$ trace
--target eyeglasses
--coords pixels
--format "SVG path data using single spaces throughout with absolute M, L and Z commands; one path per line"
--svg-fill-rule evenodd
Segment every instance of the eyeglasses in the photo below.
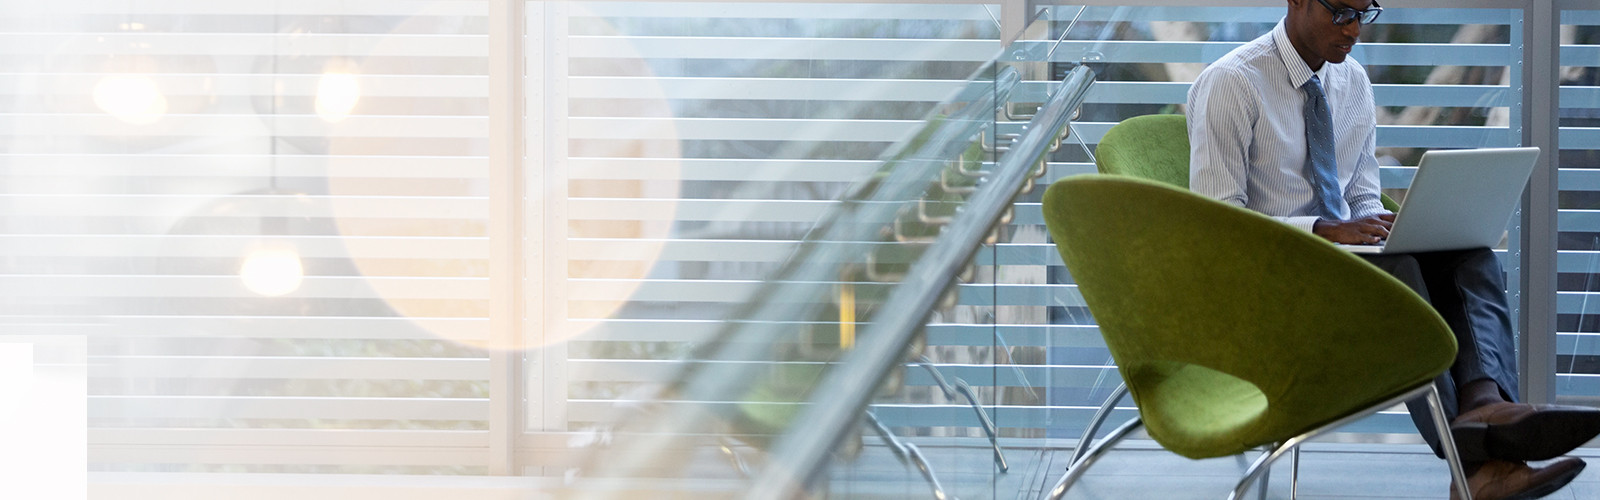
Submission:
M 1346 25 L 1358 19 L 1361 24 L 1371 24 L 1377 19 L 1383 10 L 1381 6 L 1374 0 L 1371 8 L 1360 11 L 1348 8 L 1336 8 L 1329 4 L 1327 0 L 1316 0 L 1323 6 L 1333 14 L 1332 22 L 1336 25 Z

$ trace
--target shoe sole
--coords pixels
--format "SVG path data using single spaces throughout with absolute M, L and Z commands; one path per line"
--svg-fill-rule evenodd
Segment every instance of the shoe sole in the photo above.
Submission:
M 1523 492 L 1519 492 L 1506 498 L 1505 500 L 1532 500 L 1544 497 L 1563 488 L 1577 477 L 1586 466 L 1584 463 L 1581 463 L 1572 470 Z
M 1451 432 L 1464 462 L 1477 462 L 1491 460 L 1533 461 L 1548 460 L 1561 456 L 1586 443 L 1600 434 L 1600 419 L 1593 411 L 1572 411 L 1551 410 L 1538 412 L 1508 424 L 1467 423 L 1451 425 Z

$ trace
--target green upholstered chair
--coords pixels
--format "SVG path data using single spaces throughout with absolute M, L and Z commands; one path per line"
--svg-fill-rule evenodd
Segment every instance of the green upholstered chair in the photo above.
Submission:
M 1235 488 L 1234 497 L 1241 496 L 1272 462 L 1310 437 L 1415 397 L 1427 397 L 1461 496 L 1469 499 L 1464 476 L 1432 380 L 1452 364 L 1457 345 L 1444 320 L 1422 298 L 1383 271 L 1317 237 L 1264 216 L 1160 183 L 1122 176 L 1088 175 L 1064 178 L 1049 187 L 1042 201 L 1045 223 L 1100 330 L 1140 415 L 1111 433 L 1073 463 L 1051 496 L 1057 499 L 1112 444 L 1140 425 L 1166 449 L 1190 458 L 1218 457 L 1269 446 Z M 1380 311 L 1354 323 L 1350 311 Z
M 1132 117 L 1112 127 L 1102 138 L 1095 152 L 1096 167 L 1101 173 L 1131 176 L 1157 181 L 1184 188 L 1189 188 L 1189 160 L 1190 146 L 1185 115 L 1158 114 Z M 1400 207 L 1392 198 L 1380 193 L 1381 200 L 1385 208 L 1396 212 Z
M 1185 115 L 1159 114 L 1131 117 L 1110 128 L 1102 138 L 1095 151 L 1095 161 L 1100 173 L 1131 176 L 1152 180 L 1187 189 L 1189 185 L 1189 166 L 1190 149 Z
M 1129 118 L 1112 127 L 1102 138 L 1096 149 L 1094 159 L 1099 173 L 1129 176 L 1156 181 L 1185 189 L 1189 188 L 1190 153 L 1186 117 L 1178 114 L 1152 114 Z M 1110 412 L 1126 393 L 1126 386 L 1115 389 L 1088 424 L 1078 447 L 1068 463 L 1075 462 L 1086 450 L 1086 443 L 1095 435 Z M 1399 205 L 1388 196 L 1380 193 L 1380 199 L 1386 209 L 1397 212 Z

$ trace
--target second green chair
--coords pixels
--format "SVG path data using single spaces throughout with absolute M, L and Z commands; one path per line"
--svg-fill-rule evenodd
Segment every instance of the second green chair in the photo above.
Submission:
M 1095 152 L 1096 166 L 1100 173 L 1130 176 L 1152 180 L 1183 188 L 1189 188 L 1190 146 L 1185 115 L 1157 114 L 1132 117 L 1112 127 L 1102 138 Z M 1379 194 L 1385 208 L 1396 212 L 1400 206 L 1387 195 Z

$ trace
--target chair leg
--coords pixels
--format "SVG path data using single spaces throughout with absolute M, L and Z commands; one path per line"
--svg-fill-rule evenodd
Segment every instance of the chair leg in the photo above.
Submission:
M 877 418 L 872 411 L 865 412 L 866 422 L 880 437 L 892 453 L 905 462 L 909 462 L 917 468 L 932 489 L 932 493 L 935 500 L 947 500 L 949 497 L 927 459 L 914 444 L 902 442 Z
M 1237 484 L 1234 490 L 1229 495 L 1229 500 L 1240 500 L 1254 482 L 1261 482 L 1258 493 L 1263 499 L 1266 491 L 1266 483 L 1264 479 L 1270 469 L 1270 465 L 1284 454 L 1296 447 L 1305 440 L 1300 437 L 1297 437 L 1279 444 L 1259 457 L 1247 470 L 1245 475 Z
M 996 426 L 978 402 L 975 394 L 968 383 L 957 377 L 956 382 L 956 389 L 967 401 L 978 417 L 983 429 L 991 443 L 994 461 L 1001 473 L 1007 473 L 1010 469 L 1002 447 L 998 442 L 998 432 Z
M 1440 428 L 1441 436 L 1447 436 L 1443 439 L 1447 458 L 1451 463 L 1452 473 L 1464 498 L 1470 500 L 1470 496 L 1465 494 L 1465 485 L 1464 470 L 1460 468 L 1460 460 L 1452 439 L 1448 438 L 1449 432 L 1439 401 L 1436 389 L 1431 382 L 1416 387 L 1390 399 L 1369 407 L 1363 411 L 1351 414 L 1283 442 L 1272 452 L 1263 455 L 1251 466 L 1230 495 L 1229 500 L 1238 500 L 1269 466 L 1282 455 L 1290 452 L 1305 442 L 1330 430 L 1345 426 L 1380 410 L 1427 395 L 1436 425 Z
M 1301 447 L 1295 447 L 1292 451 L 1290 459 L 1291 463 L 1291 491 L 1290 500 L 1297 500 L 1298 475 Z
M 734 447 L 732 438 L 723 435 L 719 440 L 718 444 L 720 449 L 733 467 L 743 477 L 748 478 L 752 476 L 746 463 Z
M 1299 446 L 1294 446 L 1289 449 L 1291 469 L 1291 483 L 1290 500 L 1297 500 L 1298 474 L 1300 454 L 1301 450 Z M 1270 471 L 1270 465 L 1261 470 L 1257 496 L 1259 500 L 1266 500 L 1269 490 L 1271 469 Z M 1276 450 L 1272 447 L 1265 447 L 1263 459 L 1264 457 Z M 1275 460 L 1274 458 L 1268 461 Z
M 1262 471 L 1257 489 L 1258 492 L 1257 497 L 1258 500 L 1266 500 L 1270 479 L 1270 474 L 1271 472 L 1270 467 Z M 1274 449 L 1271 447 L 1267 447 L 1264 451 L 1265 453 L 1269 453 Z
M 1135 417 L 1114 430 L 1091 448 L 1080 458 L 1069 464 L 1066 473 L 1050 491 L 1047 500 L 1060 500 L 1071 486 L 1084 475 L 1085 471 L 1117 442 L 1126 437 L 1129 433 L 1142 425 L 1142 421 L 1139 417 Z
M 1445 415 L 1437 388 L 1430 384 L 1427 394 L 1427 399 L 1431 416 L 1440 438 L 1440 444 L 1443 449 L 1452 477 L 1456 492 L 1461 500 L 1471 500 L 1471 494 L 1468 487 L 1465 472 L 1458 449 L 1451 433 L 1448 420 Z
M 914 363 L 926 370 L 947 397 L 954 399 L 959 395 L 966 400 L 969 406 L 976 414 L 984 431 L 991 443 L 995 463 L 1003 474 L 1009 471 L 1009 465 L 1005 457 L 1003 449 L 998 442 L 998 432 L 995 425 L 978 401 L 976 396 L 968 383 L 958 377 L 954 386 L 947 382 L 927 356 L 922 356 Z
M 1075 448 L 1074 453 L 1067 463 L 1074 464 L 1083 457 L 1094 437 L 1115 406 L 1127 392 L 1127 387 L 1125 383 L 1119 385 L 1107 398 L 1091 419 Z

